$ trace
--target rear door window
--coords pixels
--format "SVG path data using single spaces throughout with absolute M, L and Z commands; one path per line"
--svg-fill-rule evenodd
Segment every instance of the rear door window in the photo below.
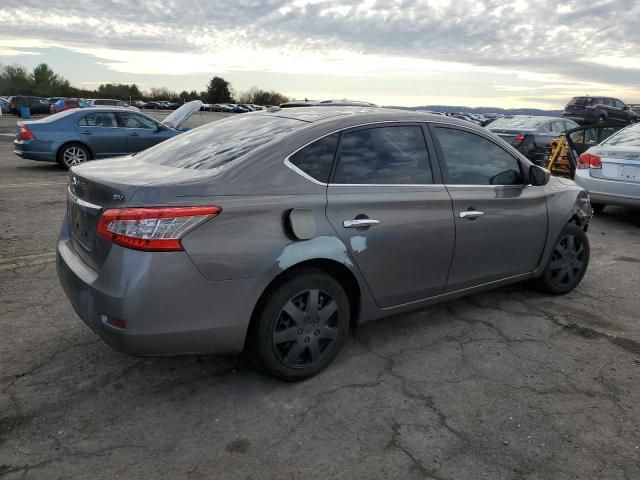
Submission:
M 522 185 L 522 176 L 518 160 L 508 152 L 491 141 L 479 135 L 466 131 L 444 127 L 436 127 L 435 131 L 444 157 L 446 183 L 468 185 Z
M 341 140 L 339 157 L 332 183 L 337 184 L 428 184 L 433 183 L 433 179 L 424 134 L 421 126 L 390 126 L 372 128 L 344 133 Z
M 322 183 L 328 183 L 338 142 L 339 134 L 336 133 L 320 139 L 305 147 L 289 157 L 289 162 L 299 169 L 305 174 Z

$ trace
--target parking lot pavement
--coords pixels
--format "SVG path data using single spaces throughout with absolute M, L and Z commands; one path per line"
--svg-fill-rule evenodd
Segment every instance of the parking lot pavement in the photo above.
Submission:
M 551 297 L 518 285 L 363 325 L 352 335 L 333 365 L 315 378 L 296 384 L 283 383 L 258 374 L 240 357 L 133 358 L 112 351 L 77 319 L 56 280 L 53 252 L 64 208 L 65 173 L 55 165 L 24 161 L 12 155 L 8 141 L 0 144 L 0 479 L 114 478 L 273 479 L 323 478 L 484 479 L 640 479 L 640 343 L 638 286 L 640 279 L 640 218 L 637 211 L 610 208 L 593 220 L 589 233 L 592 244 L 592 264 L 580 288 L 565 297 Z

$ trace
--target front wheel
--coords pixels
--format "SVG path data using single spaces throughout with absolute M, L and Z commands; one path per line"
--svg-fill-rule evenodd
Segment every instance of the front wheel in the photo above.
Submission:
M 249 344 L 250 354 L 259 367 L 275 377 L 290 381 L 302 380 L 316 374 L 328 366 L 337 354 L 345 340 L 348 332 L 350 317 L 349 300 L 342 286 L 332 277 L 319 270 L 313 269 L 306 269 L 298 271 L 267 293 L 257 310 L 250 333 Z
M 571 222 L 564 227 L 557 240 L 540 281 L 541 285 L 547 292 L 558 295 L 567 293 L 575 289 L 585 275 L 588 265 L 590 254 L 589 240 L 584 230 Z

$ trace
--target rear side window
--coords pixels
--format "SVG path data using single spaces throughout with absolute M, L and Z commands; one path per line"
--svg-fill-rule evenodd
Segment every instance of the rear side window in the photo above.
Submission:
M 117 123 L 116 118 L 114 113 L 102 112 L 98 113 L 92 113 L 85 116 L 79 120 L 78 125 L 85 127 L 105 127 L 109 128 L 118 126 Z
M 418 126 L 393 126 L 372 128 L 343 134 L 341 142 L 339 159 L 332 183 L 340 184 L 428 184 L 433 183 L 428 154 L 422 128 Z
M 320 139 L 305 147 L 289 157 L 289 162 L 314 179 L 323 183 L 328 183 L 338 141 L 339 135 L 336 133 Z
M 181 134 L 137 154 L 136 158 L 150 163 L 180 168 L 203 169 L 211 169 L 218 168 L 249 153 L 255 149 L 279 139 L 295 131 L 305 127 L 309 123 L 293 119 L 267 114 L 258 113 L 239 116 L 213 122 Z
M 443 153 L 447 172 L 447 183 L 451 184 L 474 185 L 522 185 L 522 177 L 518 161 L 513 156 L 491 141 L 481 136 L 465 131 L 437 126 L 435 130 Z

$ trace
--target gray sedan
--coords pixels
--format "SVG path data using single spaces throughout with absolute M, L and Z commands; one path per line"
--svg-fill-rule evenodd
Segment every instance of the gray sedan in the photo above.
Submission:
M 542 116 L 517 115 L 497 119 L 485 127 L 495 133 L 516 148 L 534 163 L 543 166 L 547 165 L 551 151 L 551 143 L 567 130 L 580 127 L 574 121 L 562 118 Z
M 593 204 L 594 211 L 599 212 L 607 205 L 633 206 L 640 207 L 640 124 L 633 124 L 618 132 L 580 155 L 575 176 L 575 182 L 589 191 Z
M 132 154 L 153 146 L 180 133 L 182 124 L 203 104 L 199 101 L 193 101 L 184 105 L 160 122 L 144 114 L 133 111 L 129 108 L 109 107 L 70 109 L 39 120 L 17 122 L 18 128 L 14 142 L 14 152 L 22 158 L 34 160 L 56 162 L 67 168 L 90 160 Z
M 298 380 L 319 372 L 334 359 L 350 329 L 364 322 L 534 277 L 549 293 L 562 294 L 575 289 L 587 270 L 590 246 L 585 232 L 592 212 L 586 192 L 569 180 L 550 178 L 549 172 L 532 164 L 515 149 L 481 127 L 441 116 L 376 108 L 326 107 L 255 112 L 205 125 L 130 157 L 86 164 L 71 168 L 67 210 L 57 249 L 57 267 L 61 284 L 80 317 L 113 348 L 136 355 L 248 352 L 264 370 L 283 379 Z

